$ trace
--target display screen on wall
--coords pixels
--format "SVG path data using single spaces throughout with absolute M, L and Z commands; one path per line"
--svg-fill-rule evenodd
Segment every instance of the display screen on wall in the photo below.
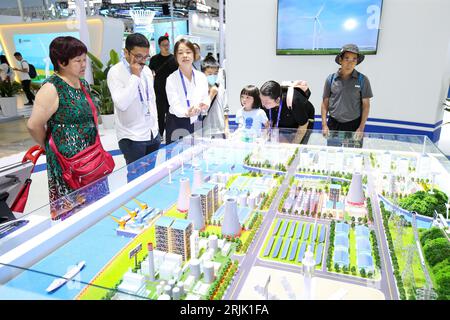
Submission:
M 278 0 L 277 31 L 277 55 L 316 55 L 337 54 L 344 44 L 352 43 L 356 44 L 364 54 L 376 54 L 382 6 L 382 0 Z
M 53 73 L 53 66 L 49 57 L 49 46 L 52 40 L 59 36 L 71 36 L 79 39 L 79 32 L 64 32 L 60 33 L 53 33 L 31 34 L 20 34 L 14 35 L 14 39 L 15 51 L 20 52 L 24 60 L 34 65 L 38 75 L 33 81 L 42 81 Z
M 153 37 L 156 43 L 156 53 L 158 54 L 160 51 L 159 47 L 157 44 L 159 37 L 164 35 L 167 33 L 170 41 L 171 41 L 172 27 L 170 22 L 154 22 L 153 24 L 154 28 L 154 32 Z M 188 20 L 178 20 L 174 22 L 174 40 L 179 36 L 183 36 L 188 34 Z M 171 51 L 173 52 L 174 43 L 171 43 Z

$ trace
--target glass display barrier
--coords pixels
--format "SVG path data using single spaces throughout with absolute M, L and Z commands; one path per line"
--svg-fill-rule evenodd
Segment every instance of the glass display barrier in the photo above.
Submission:
M 326 137 L 319 131 L 300 131 L 289 129 L 273 129 L 256 131 L 235 128 L 223 136 L 203 136 L 199 131 L 113 172 L 108 176 L 16 220 L 0 225 L 0 299 L 289 299 L 325 299 L 338 294 L 331 289 L 327 294 L 314 296 L 306 278 L 320 275 L 346 283 L 353 276 L 353 283 L 366 288 L 368 298 L 401 299 L 410 297 L 409 288 L 439 287 L 429 276 L 420 246 L 415 247 L 413 232 L 424 232 L 434 226 L 448 228 L 443 201 L 448 203 L 450 172 L 449 161 L 427 137 L 419 136 L 366 133 L 360 136 L 350 132 L 332 132 Z M 413 283 L 407 279 L 406 264 L 393 266 L 388 252 L 406 249 L 396 242 L 396 248 L 389 248 L 386 239 L 397 233 L 402 222 L 406 233 L 411 231 L 411 259 L 418 259 L 422 273 L 413 275 L 417 280 Z M 301 290 L 286 289 L 286 278 L 267 277 L 267 269 L 290 271 L 301 278 Z M 412 198 L 423 193 L 435 197 L 437 202 L 433 208 Z M 279 281 L 280 285 L 272 292 L 267 291 L 269 281 Z M 358 294 L 352 296 L 353 288 L 348 288 L 347 299 L 358 299 Z M 405 278 L 395 279 L 392 275 L 396 269 Z

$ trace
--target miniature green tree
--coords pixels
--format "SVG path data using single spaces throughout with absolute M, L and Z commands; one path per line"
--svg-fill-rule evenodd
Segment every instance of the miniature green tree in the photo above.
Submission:
M 338 263 L 335 263 L 334 268 L 336 272 L 340 272 L 340 268 Z
M 366 272 L 364 268 L 362 268 L 361 267 L 360 272 L 361 277 L 366 278 Z

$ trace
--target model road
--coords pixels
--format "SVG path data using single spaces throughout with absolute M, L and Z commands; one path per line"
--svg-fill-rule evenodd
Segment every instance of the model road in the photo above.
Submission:
M 372 204 L 374 229 L 376 234 L 379 253 L 380 253 L 381 263 L 381 277 L 380 290 L 384 293 L 387 300 L 399 300 L 399 295 L 394 276 L 392 264 L 388 245 L 383 223 L 378 197 L 376 191 L 374 179 L 371 169 L 370 161 L 369 157 L 365 155 L 364 158 L 365 167 L 367 175 L 367 192 Z
M 249 247 L 247 252 L 240 262 L 240 266 L 239 271 L 235 279 L 230 286 L 224 299 L 229 300 L 236 300 L 248 276 L 258 257 L 259 252 L 272 223 L 275 219 L 278 207 L 283 195 L 289 186 L 289 181 L 292 176 L 294 176 L 300 159 L 299 154 L 297 154 L 291 164 L 287 169 L 284 180 L 280 186 L 278 191 L 273 200 L 267 213 L 266 213 L 262 223 L 252 243 Z
M 258 255 L 263 245 L 271 225 L 276 217 L 279 204 L 284 193 L 289 186 L 289 179 L 294 176 L 299 162 L 299 155 L 297 154 L 292 163 L 288 168 L 285 178 L 272 202 L 270 207 L 245 256 L 234 256 L 233 258 L 238 259 L 240 264 L 239 272 L 227 291 L 224 299 L 229 300 L 237 300 L 240 293 L 253 266 L 260 266 L 300 273 L 302 272 L 302 267 L 298 266 L 266 261 L 258 259 Z M 380 255 L 382 260 L 381 281 L 379 282 L 368 279 L 362 279 L 348 275 L 342 274 L 329 273 L 322 265 L 322 270 L 316 270 L 315 274 L 323 278 L 370 287 L 375 287 L 383 292 L 387 300 L 398 300 L 398 292 L 395 281 L 386 238 L 383 227 L 379 205 L 373 178 L 369 168 L 368 173 L 368 193 L 373 204 L 374 216 L 374 228 L 377 236 Z M 326 238 L 327 244 L 324 253 L 324 261 L 329 245 L 329 231 Z M 371 162 L 365 160 L 366 164 Z

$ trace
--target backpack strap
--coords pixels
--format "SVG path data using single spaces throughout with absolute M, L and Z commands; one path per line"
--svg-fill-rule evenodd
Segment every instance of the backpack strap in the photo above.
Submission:
M 358 72 L 358 81 L 360 88 L 361 92 L 362 92 L 364 84 L 364 76 L 363 74 Z
M 330 74 L 328 78 L 328 81 L 330 88 L 331 91 L 331 86 L 334 80 L 335 74 L 336 73 L 331 73 L 333 74 Z
M 293 99 L 294 91 L 294 87 L 290 86 L 289 86 L 287 90 L 286 99 L 286 104 L 289 109 L 292 109 Z M 283 97 L 279 98 L 282 99 L 282 98 Z

